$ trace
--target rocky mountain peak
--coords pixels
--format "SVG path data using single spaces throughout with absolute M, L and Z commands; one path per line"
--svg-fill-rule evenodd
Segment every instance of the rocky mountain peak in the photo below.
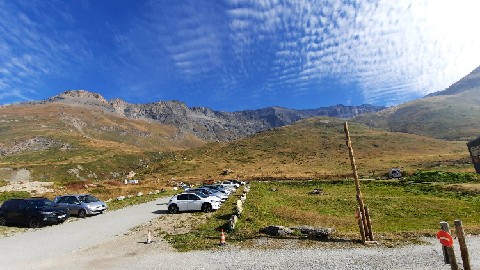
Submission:
M 48 101 L 61 101 L 71 103 L 85 104 L 96 105 L 104 105 L 108 104 L 107 100 L 101 95 L 97 93 L 92 92 L 85 90 L 68 90 L 56 96 L 49 98 Z
M 202 139 L 217 141 L 226 141 L 241 138 L 255 133 L 273 128 L 291 124 L 296 121 L 306 118 L 318 116 L 330 116 L 344 118 L 350 118 L 362 113 L 378 111 L 385 108 L 365 105 L 359 106 L 347 106 L 339 105 L 307 110 L 297 110 L 280 107 L 269 107 L 261 109 L 232 112 L 215 111 L 205 107 L 189 107 L 183 102 L 177 100 L 167 101 L 161 101 L 145 104 L 132 104 L 118 98 L 108 101 L 99 94 L 84 90 L 70 90 L 62 93 L 47 100 L 47 102 L 60 102 L 75 105 L 95 107 L 125 117 L 133 119 L 145 119 L 177 127 L 183 133 L 190 133 Z

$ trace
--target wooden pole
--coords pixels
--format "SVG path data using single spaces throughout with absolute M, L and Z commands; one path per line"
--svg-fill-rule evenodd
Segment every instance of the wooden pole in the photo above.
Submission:
M 356 165 L 350 138 L 349 133 L 348 127 L 348 123 L 346 121 L 344 124 L 344 129 L 346 136 L 346 143 L 349 151 L 349 155 L 351 163 L 351 167 L 353 172 L 354 179 L 356 190 L 356 198 L 359 205 L 364 230 L 368 230 L 367 222 L 366 221 L 365 208 L 360 188 L 360 184 Z M 365 236 L 370 235 L 370 233 L 366 234 L 365 235 Z M 373 242 L 373 239 L 369 239 L 372 240 Z
M 460 248 L 463 266 L 464 270 L 471 270 L 469 255 L 467 246 L 466 244 L 464 232 L 462 222 L 461 220 L 454 220 L 455 228 L 456 228 L 456 232 Z
M 364 229 L 365 229 L 363 225 L 363 220 L 362 213 L 360 211 L 360 207 L 357 207 L 358 219 L 358 224 L 361 236 L 362 242 L 362 244 L 365 244 L 366 240 L 366 234 Z
M 452 270 L 459 270 L 455 255 L 453 247 L 447 247 L 443 246 L 444 250 L 444 259 L 446 264 L 450 264 Z M 441 229 L 451 234 L 450 228 L 448 223 L 443 221 L 441 223 L 440 221 Z M 445 258 L 445 253 L 448 256 L 446 257 Z M 448 263 L 447 261 L 448 259 Z
M 371 225 L 371 222 L 369 210 L 368 206 L 365 206 L 366 221 L 368 230 L 368 234 L 370 241 L 374 241 L 373 233 Z

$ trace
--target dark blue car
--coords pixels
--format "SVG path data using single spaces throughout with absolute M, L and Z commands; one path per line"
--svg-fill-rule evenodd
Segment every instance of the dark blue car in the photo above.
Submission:
M 27 198 L 25 199 L 11 199 L 4 202 L 0 208 L 0 226 L 4 226 L 8 224 L 20 224 L 27 225 L 32 228 L 37 228 L 47 224 L 56 224 L 64 222 L 69 216 L 68 209 L 60 206 L 53 202 L 45 198 Z

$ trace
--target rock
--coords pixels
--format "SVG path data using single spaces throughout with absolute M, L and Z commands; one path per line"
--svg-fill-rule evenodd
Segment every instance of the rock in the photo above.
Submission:
M 127 198 L 133 198 L 135 196 L 131 195 L 128 195 Z
M 140 197 L 144 195 L 143 192 L 138 192 L 136 196 L 139 197 Z
M 283 226 L 274 226 L 273 225 L 260 229 L 260 233 L 263 233 L 272 236 L 285 237 L 290 236 L 294 234 L 294 230 L 291 229 Z
M 152 191 L 151 191 L 147 194 L 149 195 L 153 195 L 156 194 Z
M 237 215 L 232 215 L 230 219 L 229 220 L 228 226 L 227 230 L 230 232 L 234 230 L 237 222 L 238 222 L 238 218 Z
M 299 231 L 303 234 L 310 238 L 323 238 L 328 237 L 336 231 L 334 228 L 324 228 L 320 227 L 304 226 L 296 226 L 294 227 L 290 227 L 290 229 Z
M 158 194 L 160 193 L 160 190 L 154 190 L 156 191 L 153 193 Z
M 311 195 L 322 195 L 324 194 L 322 189 L 315 189 L 310 192 L 308 193 Z
M 223 170 L 222 175 L 228 175 L 232 173 L 232 170 L 228 169 L 224 169 L 226 170 Z
M 277 191 L 277 188 L 270 188 L 270 191 L 275 192 Z
M 115 199 L 119 201 L 126 199 L 125 198 L 125 196 L 119 196 Z

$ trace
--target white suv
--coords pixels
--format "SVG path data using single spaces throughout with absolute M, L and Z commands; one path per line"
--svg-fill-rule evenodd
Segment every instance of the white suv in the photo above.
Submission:
M 183 193 L 175 195 L 171 198 L 168 204 L 168 213 L 176 213 L 182 211 L 196 211 L 211 212 L 212 210 L 216 210 L 220 208 L 220 203 L 217 201 L 209 197 L 202 194 L 188 193 Z
M 237 183 L 230 181 L 224 181 L 220 183 L 221 186 L 229 188 L 233 188 L 236 189 L 240 187 L 241 186 Z

